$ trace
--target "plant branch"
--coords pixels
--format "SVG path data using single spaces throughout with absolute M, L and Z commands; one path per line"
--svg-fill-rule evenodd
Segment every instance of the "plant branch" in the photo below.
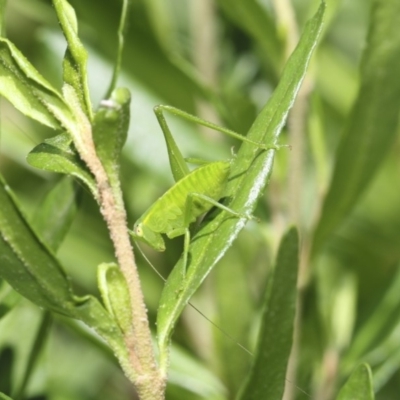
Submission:
M 68 103 L 75 105 L 73 109 L 80 130 L 79 139 L 76 143 L 77 150 L 95 178 L 99 193 L 98 201 L 100 205 L 100 210 L 107 224 L 114 247 L 118 264 L 126 280 L 129 289 L 132 318 L 132 324 L 131 329 L 124 333 L 124 339 L 129 355 L 129 370 L 125 367 L 125 372 L 130 380 L 134 383 L 141 400 L 163 400 L 166 377 L 160 373 L 155 360 L 149 324 L 138 273 L 128 233 L 126 214 L 122 198 L 120 187 L 112 186 L 101 162 L 97 155 L 92 135 L 92 128 L 85 114 L 77 105 L 73 98 L 67 99 Z M 70 98 L 72 94 L 65 90 L 63 94 Z M 125 363 L 120 363 L 124 367 Z
M 111 80 L 110 84 L 105 97 L 103 98 L 109 98 L 116 86 L 117 80 L 121 69 L 122 59 L 122 55 L 124 44 L 124 34 L 126 27 L 127 16 L 128 14 L 129 0 L 123 0 L 123 2 L 120 23 L 118 29 L 118 44 L 117 55 Z

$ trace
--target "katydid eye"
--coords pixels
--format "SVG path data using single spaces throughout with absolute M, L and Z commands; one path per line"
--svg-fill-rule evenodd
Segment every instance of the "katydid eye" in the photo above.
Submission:
M 141 224 L 140 224 L 136 226 L 135 229 L 135 233 L 139 236 L 143 236 L 143 230 Z

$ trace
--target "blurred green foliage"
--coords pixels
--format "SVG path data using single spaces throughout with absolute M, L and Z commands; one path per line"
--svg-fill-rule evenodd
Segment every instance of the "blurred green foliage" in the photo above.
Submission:
M 332 399 L 360 361 L 371 364 L 377 400 L 397 399 L 400 392 L 400 288 L 399 269 L 400 247 L 400 163 L 397 119 L 393 117 L 398 111 L 398 93 L 381 108 L 395 107 L 390 124 L 379 114 L 358 116 L 374 122 L 377 130 L 392 137 L 360 190 L 350 182 L 350 190 L 358 191 L 350 208 L 332 217 L 331 210 L 347 195 L 346 176 L 352 176 L 345 163 L 331 203 L 323 209 L 323 200 L 339 162 L 347 162 L 353 155 L 338 157 L 337 147 L 353 150 L 355 158 L 379 148 L 338 144 L 345 131 L 347 136 L 355 132 L 348 120 L 360 86 L 360 63 L 367 36 L 372 1 L 329 1 L 324 33 L 282 141 L 292 144 L 293 150 L 281 149 L 277 156 L 271 181 L 256 213 L 262 220 L 260 224 L 250 223 L 191 302 L 222 329 L 223 333 L 191 308 L 185 312 L 175 332 L 168 399 L 233 399 L 252 359 L 235 342 L 253 349 L 261 312 L 260 307 L 279 240 L 288 224 L 294 221 L 299 226 L 302 240 L 301 299 L 296 352 L 297 378 L 288 377 L 287 390 L 296 399 Z M 122 165 L 123 189 L 131 223 L 172 184 L 165 146 L 152 109 L 157 104 L 168 104 L 245 133 L 277 83 L 282 68 L 298 32 L 319 4 L 315 0 L 283 2 L 288 8 L 279 11 L 278 1 L 236 1 L 132 0 L 120 84 L 132 90 L 132 112 L 130 132 Z M 133 398 L 132 390 L 107 349 L 81 325 L 56 317 L 47 348 L 40 358 L 28 389 L 29 396 L 54 400 L 109 398 L 115 400 Z M 34 219 L 42 199 L 60 178 L 29 167 L 25 160 L 27 152 L 53 133 L 24 117 L 2 99 L 1 110 L 0 171 L 19 198 L 28 217 Z M 61 60 L 66 46 L 49 0 L 11 0 L 6 7 L 5 27 L 7 36 L 54 85 L 61 85 Z M 80 211 L 58 253 L 78 293 L 96 293 L 96 266 L 114 258 L 104 222 L 90 194 L 83 191 Z M 93 104 L 98 104 L 106 92 L 111 77 L 116 48 L 120 1 L 100 0 L 71 0 L 79 21 L 80 36 L 89 52 L 89 83 Z M 6 392 L 10 382 L 2 371 L 4 362 L 13 366 L 12 382 L 21 381 L 42 312 L 23 300 L 0 321 L 0 391 Z M 190 157 L 228 158 L 233 141 L 171 118 L 172 129 L 184 154 Z M 163 283 L 139 256 L 140 271 L 152 324 L 153 324 Z M 147 253 L 165 277 L 181 253 L 181 239 L 168 242 L 166 254 Z M 310 255 L 315 225 L 319 223 L 320 211 L 336 220 L 324 232 L 312 259 Z M 4 281 L 0 287 L 1 316 L 16 302 Z M 395 90 L 395 76 L 389 74 L 376 91 Z M 393 42 L 399 42 L 399 30 L 390 32 Z M 195 68 L 186 67 L 187 59 Z

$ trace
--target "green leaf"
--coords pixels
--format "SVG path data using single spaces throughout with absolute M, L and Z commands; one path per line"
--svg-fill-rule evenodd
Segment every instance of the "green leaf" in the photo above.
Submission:
M 152 24 L 153 31 L 158 41 L 161 46 L 167 53 L 172 52 L 176 49 L 177 45 L 173 32 L 173 22 L 171 16 L 171 8 L 165 1 L 161 0 L 148 0 L 142 4 L 147 8 L 147 12 L 149 16 L 150 23 Z
M 134 377 L 134 372 L 132 371 L 127 350 L 121 330 L 115 322 L 114 318 L 109 314 L 95 297 L 91 296 L 85 296 L 75 307 L 73 313 L 73 317 L 83 321 L 88 326 L 93 328 L 109 345 L 118 359 L 126 375 L 131 378 Z
M 370 359 L 374 364 L 373 388 L 375 393 L 385 389 L 385 387 L 391 380 L 395 378 L 400 367 L 400 350 L 398 346 L 398 340 L 397 333 L 395 330 L 387 340 L 383 341 L 378 345 L 374 349 L 366 358 Z
M 63 63 L 63 81 L 73 87 L 79 99 L 80 106 L 91 121 L 93 118 L 87 80 L 87 53 L 78 36 L 78 25 L 75 12 L 71 5 L 65 0 L 52 0 L 62 29 L 68 44 L 68 46 Z
M 21 298 L 20 294 L 13 290 L 11 286 L 9 286 L 7 282 L 3 280 L 0 279 L 0 319 L 3 317 L 16 306 Z
M 99 110 L 96 112 L 94 120 L 93 137 L 95 144 L 97 153 L 112 181 L 118 181 L 119 163 L 121 152 L 126 140 L 129 126 L 130 112 L 130 100 L 131 98 L 129 90 L 125 88 L 117 88 L 112 93 L 110 98 L 101 102 Z
M 188 353 L 186 349 L 183 349 L 172 343 L 171 350 L 171 362 L 168 374 L 168 385 L 176 385 L 189 391 L 196 395 L 195 399 L 205 399 L 222 400 L 227 398 L 226 393 L 226 389 L 216 374 L 198 358 Z M 183 399 L 187 397 L 179 397 Z M 189 396 L 191 400 L 193 397 Z
M 55 258 L 35 234 L 20 211 L 5 181 L 0 177 L 0 229 L 0 276 L 4 279 L 18 292 L 38 305 L 63 314 L 68 314 L 74 301 L 68 279 Z
M 13 385 L 12 382 L 12 372 L 15 367 L 15 352 L 13 348 L 9 345 L 5 345 L 1 350 L 0 355 L 0 386 L 3 392 L 11 393 Z M 0 392 L 0 399 L 2 398 Z
M 34 228 L 40 235 L 43 240 L 52 250 L 56 251 L 66 234 L 72 222 L 77 209 L 76 197 L 78 189 L 68 178 L 60 181 L 50 192 L 42 203 L 35 215 L 33 222 Z M 21 295 L 14 290 L 8 285 L 6 281 L 0 281 L 0 319 L 10 311 L 21 299 Z
M 391 279 L 391 284 L 386 290 L 380 302 L 375 307 L 374 312 L 370 314 L 368 319 L 360 326 L 343 361 L 343 365 L 352 365 L 369 351 L 372 350 L 377 343 L 382 343 L 383 340 L 391 334 L 398 324 L 398 318 L 400 307 L 400 300 L 399 296 L 400 288 L 400 267 L 395 275 Z
M 64 178 L 59 181 L 46 196 L 37 211 L 32 222 L 36 231 L 38 232 L 42 240 L 55 252 L 62 242 L 72 223 L 76 214 L 81 191 L 78 186 L 74 184 L 70 178 Z
M 217 325 L 223 327 L 224 332 L 229 332 L 229 336 L 236 339 L 233 341 L 227 340 L 226 336 L 219 334 L 215 336 L 214 352 L 224 361 L 219 368 L 219 375 L 225 377 L 224 381 L 230 393 L 237 393 L 242 384 L 243 377 L 248 373 L 252 360 L 246 352 L 239 351 L 235 342 L 239 343 L 246 348 L 250 348 L 254 342 L 248 343 L 253 337 L 249 338 L 249 331 L 253 327 L 255 311 L 254 298 L 254 287 L 249 288 L 249 281 L 255 282 L 252 277 L 253 268 L 250 273 L 248 266 L 254 261 L 253 256 L 256 252 L 256 247 L 251 246 L 250 242 L 254 242 L 254 232 L 250 232 L 246 241 L 242 235 L 243 242 L 238 242 L 225 256 L 213 273 L 214 305 L 216 317 L 213 317 L 213 322 Z M 235 265 L 235 270 L 232 274 L 232 265 Z
M 37 71 L 14 45 L 6 39 L 0 37 L 0 94 L 9 100 L 20 112 L 41 123 L 55 129 L 61 129 L 60 116 L 63 121 L 72 121 L 73 119 L 70 109 L 59 94 Z
M 41 123 L 56 129 L 64 128 L 71 136 L 77 149 L 87 162 L 92 156 L 90 145 L 92 139 L 90 122 L 82 107 L 79 96 L 74 87 L 66 82 L 63 87 L 63 97 L 44 79 L 12 43 L 0 37 L 0 94 L 5 97 L 21 112 Z
M 2 393 L 0 393 L 0 400 L 13 400 L 13 399 L 6 395 Z
M 29 164 L 37 168 L 48 171 L 72 175 L 81 180 L 90 190 L 96 199 L 98 196 L 98 191 L 94 179 L 79 157 L 76 151 L 71 138 L 67 133 L 62 133 L 52 138 L 47 139 L 42 143 L 37 146 L 28 154 L 27 159 Z
M 341 390 L 335 400 L 374 400 L 374 395 L 372 385 L 372 376 L 370 368 L 367 364 L 362 364 L 357 367 Z
M 254 362 L 243 392 L 240 397 L 241 400 L 264 399 L 281 399 L 283 395 L 285 384 L 286 370 L 292 346 L 297 293 L 298 253 L 298 234 L 296 228 L 291 228 L 282 239 L 278 254 L 276 266 L 265 297 L 265 305 Z
M 51 312 L 47 311 L 43 313 L 40 325 L 37 330 L 36 334 L 35 339 L 31 347 L 27 362 L 26 368 L 21 382 L 17 390 L 13 391 L 14 394 L 17 399 L 21 399 L 25 398 L 26 389 L 31 379 L 39 358 L 41 355 L 49 337 L 50 330 L 52 322 Z
M 69 281 L 55 257 L 39 239 L 29 225 L 19 209 L 15 200 L 8 187 L 0 175 L 0 237 L 0 277 L 4 279 L 18 292 L 39 306 L 64 315 L 81 320 L 94 329 L 106 340 L 117 356 L 126 373 L 132 376 L 127 359 L 127 353 L 121 331 L 113 319 L 101 305 L 97 299 L 91 296 L 79 298 L 73 295 Z
M 284 44 L 282 38 L 280 37 L 274 20 L 265 7 L 255 0 L 218 0 L 217 2 L 221 8 L 232 21 L 245 31 L 253 38 L 255 43 L 261 48 L 261 54 L 265 55 L 264 61 L 271 65 L 273 73 L 277 76 L 282 66 Z
M 112 77 L 105 97 L 109 98 L 116 87 L 122 64 L 122 56 L 124 48 L 125 39 L 127 23 L 127 20 L 129 13 L 130 0 L 122 0 L 122 4 L 120 20 L 117 34 L 118 36 L 118 44 L 116 58 L 114 63 L 114 67 Z
M 7 3 L 7 0 L 0 0 L 0 36 L 3 36 L 4 34 L 5 29 L 4 28 L 4 21 L 5 11 Z
M 325 199 L 320 220 L 314 235 L 314 252 L 319 248 L 330 233 L 338 226 L 354 207 L 371 181 L 397 136 L 398 116 L 400 105 L 400 81 L 397 76 L 400 69 L 400 2 L 396 0 L 374 0 L 372 10 L 367 46 L 364 53 L 361 65 L 361 87 L 344 132 L 337 152 L 335 165 L 329 189 Z
M 125 279 L 119 267 L 114 263 L 104 263 L 99 265 L 98 270 L 98 276 L 99 288 L 105 305 L 107 310 L 114 318 L 123 332 L 128 331 L 132 326 L 130 298 L 129 290 Z
M 246 220 L 234 218 L 225 212 L 221 212 L 213 219 L 204 223 L 192 240 L 189 251 L 189 266 L 186 272 L 181 271 L 184 265 L 181 259 L 174 268 L 167 281 L 160 302 L 157 322 L 159 343 L 162 368 L 166 367 L 168 356 L 168 343 L 176 321 L 190 298 L 211 270 L 233 242 L 244 225 Z M 317 13 L 308 23 L 296 49 L 290 58 L 283 72 L 281 81 L 270 99 L 255 121 L 248 134 L 248 139 L 270 145 L 275 145 L 306 71 L 307 66 L 320 33 L 324 11 L 323 3 Z M 274 150 L 260 151 L 249 143 L 243 143 L 232 164 L 230 177 L 227 190 L 232 196 L 223 204 L 242 214 L 251 214 L 269 178 L 272 168 L 274 156 Z M 185 282 L 181 280 L 185 275 Z

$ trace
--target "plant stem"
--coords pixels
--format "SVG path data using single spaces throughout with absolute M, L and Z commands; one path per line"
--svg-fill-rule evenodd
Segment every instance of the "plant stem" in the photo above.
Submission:
M 129 237 L 126 222 L 126 215 L 120 190 L 112 189 L 109 185 L 105 185 L 100 191 L 101 211 L 109 229 L 111 238 L 114 244 L 116 256 L 122 272 L 127 282 L 130 293 L 132 314 L 132 329 L 125 334 L 125 342 L 130 355 L 130 360 L 137 376 L 134 382 L 141 399 L 144 400 L 162 399 L 165 386 L 165 378 L 161 376 L 155 361 L 148 320 L 139 278 Z
M 111 80 L 110 84 L 105 97 L 104 98 L 108 99 L 111 95 L 112 91 L 115 89 L 118 77 L 120 72 L 122 61 L 122 55 L 124 44 L 124 32 L 126 28 L 127 15 L 128 13 L 129 0 L 123 0 L 121 16 L 120 23 L 118 29 L 118 44 L 117 55 Z
M 163 400 L 166 382 L 166 378 L 160 371 L 156 364 L 147 314 L 137 268 L 128 233 L 126 215 L 119 183 L 112 186 L 103 165 L 97 155 L 92 135 L 92 128 L 83 111 L 77 106 L 77 102 L 71 97 L 68 104 L 76 104 L 73 108 L 79 129 L 79 139 L 74 141 L 81 158 L 86 164 L 95 178 L 99 194 L 97 201 L 100 205 L 100 210 L 107 224 L 114 247 L 118 264 L 126 280 L 129 289 L 132 318 L 132 325 L 130 330 L 124 333 L 124 339 L 129 356 L 129 370 L 121 363 L 128 378 L 133 382 L 141 400 Z M 67 89 L 65 93 L 69 98 L 71 94 Z

